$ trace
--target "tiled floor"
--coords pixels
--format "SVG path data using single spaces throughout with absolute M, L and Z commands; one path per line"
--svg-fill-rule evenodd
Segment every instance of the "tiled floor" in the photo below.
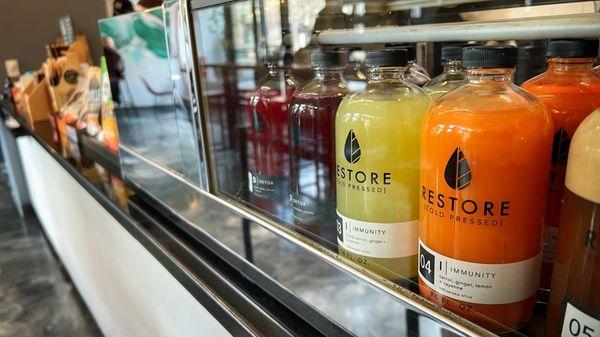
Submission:
M 3 164 L 0 161 L 0 337 L 35 337 L 40 336 L 75 337 L 102 336 L 93 318 L 83 303 L 71 282 L 67 279 L 60 263 L 53 254 L 41 231 L 36 215 L 30 214 L 24 219 L 20 219 L 10 196 L 10 192 Z

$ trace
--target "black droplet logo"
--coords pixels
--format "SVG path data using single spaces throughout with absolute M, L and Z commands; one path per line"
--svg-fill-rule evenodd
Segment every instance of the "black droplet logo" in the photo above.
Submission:
M 467 187 L 470 183 L 472 178 L 471 171 L 466 158 L 463 152 L 457 147 L 449 159 L 447 164 L 445 168 L 444 176 L 447 183 L 451 188 L 461 190 Z
M 567 161 L 570 144 L 570 139 L 567 132 L 564 128 L 560 128 L 554 135 L 552 151 L 551 163 L 557 165 L 566 165 Z
M 348 162 L 354 164 L 360 160 L 361 156 L 361 151 L 359 143 L 357 138 L 353 130 L 351 129 L 348 134 L 345 142 L 344 151 L 345 157 Z

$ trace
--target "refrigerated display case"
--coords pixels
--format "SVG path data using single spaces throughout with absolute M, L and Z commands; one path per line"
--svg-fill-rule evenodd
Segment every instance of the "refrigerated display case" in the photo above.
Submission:
M 397 229 L 416 225 L 421 188 L 415 183 L 419 170 L 418 155 L 418 137 L 406 137 L 407 125 L 419 125 L 422 112 L 403 119 L 384 119 L 376 112 L 361 115 L 352 104 L 343 107 L 349 123 L 360 123 L 364 130 L 353 127 L 339 138 L 334 134 L 335 116 L 310 100 L 293 103 L 297 92 L 322 99 L 342 84 L 343 94 L 368 106 L 395 109 L 373 86 L 376 81 L 386 81 L 386 71 L 371 71 L 364 66 L 375 50 L 396 55 L 398 49 L 413 48 L 417 60 L 398 63 L 390 78 L 402 78 L 402 86 L 381 86 L 382 90 L 424 92 L 409 80 L 417 75 L 442 73 L 441 49 L 449 44 L 482 45 L 508 44 L 514 46 L 516 72 L 508 71 L 506 81 L 521 83 L 544 71 L 546 40 L 554 38 L 600 39 L 600 5 L 593 1 L 443 1 L 265 0 L 211 1 L 168 1 L 162 8 L 101 21 L 101 32 L 112 39 L 125 64 L 125 76 L 112 80 L 124 97 L 115 107 L 119 129 L 121 167 L 126 185 L 202 247 L 206 247 L 223 268 L 239 273 L 248 284 L 238 284 L 239 297 L 248 297 L 260 314 L 255 315 L 236 306 L 251 334 L 278 335 L 377 336 L 554 335 L 556 331 L 545 331 L 547 289 L 533 290 L 523 319 L 509 327 L 484 306 L 471 306 L 448 290 L 439 298 L 421 295 L 416 267 L 438 268 L 430 257 L 418 252 L 415 230 Z M 458 191 L 467 186 L 478 169 L 473 161 L 464 167 L 465 154 L 458 149 L 442 158 L 455 172 L 452 189 Z M 343 53 L 346 61 L 331 60 L 337 66 L 346 64 L 341 76 L 319 73 L 320 64 L 311 55 Z M 353 219 L 346 219 L 334 202 L 335 185 L 345 180 L 354 195 L 344 209 L 352 209 Z M 414 273 L 404 273 L 388 262 L 406 253 L 415 258 Z M 466 288 L 493 288 L 490 284 L 447 278 L 459 294 Z M 511 245 L 509 234 L 501 240 L 480 243 L 490 250 L 525 250 Z M 339 76 L 318 86 L 310 84 L 315 66 L 318 76 Z M 353 167 L 361 158 L 381 156 L 366 167 Z M 534 226 L 540 232 L 523 234 L 541 241 L 542 222 Z M 377 146 L 385 141 L 398 146 L 393 152 Z M 499 141 L 494 146 L 513 146 L 506 153 L 520 150 L 512 143 Z M 502 266 L 515 262 L 499 251 Z M 521 285 L 503 285 L 504 291 L 519 290 Z M 354 240 L 350 253 L 343 240 Z M 293 117 L 296 111 L 302 111 L 302 118 Z M 527 160 L 508 158 L 507 163 Z M 415 179 L 397 179 L 399 174 Z M 528 192 L 532 185 L 518 187 Z M 510 306 L 501 310 L 523 310 Z M 422 109 L 412 104 L 407 110 Z M 358 228 L 364 233 L 347 233 Z M 381 215 L 383 209 L 394 216 Z

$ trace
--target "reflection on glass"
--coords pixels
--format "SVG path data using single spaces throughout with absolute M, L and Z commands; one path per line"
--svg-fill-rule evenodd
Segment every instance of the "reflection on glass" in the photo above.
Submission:
M 165 27 L 163 20 L 163 9 L 159 7 L 145 12 L 120 16 L 100 21 L 99 25 L 101 34 L 105 41 L 104 47 L 116 53 L 119 57 L 114 64 L 108 64 L 109 74 L 116 74 L 111 68 L 116 67 L 121 67 L 121 77 L 112 76 L 110 81 L 114 81 L 118 94 L 112 99 L 121 106 L 130 106 L 143 107 L 173 105 L 173 99 L 171 93 L 172 87 L 166 42 Z M 152 69 L 151 73 L 146 69 Z
M 387 49 L 389 50 L 404 49 L 408 52 L 408 63 L 404 70 L 405 72 L 404 76 L 407 81 L 416 85 L 422 86 L 428 83 L 431 79 L 427 70 L 416 61 L 417 55 L 416 46 L 412 45 L 396 45 L 390 44 Z
M 348 52 L 348 64 L 345 70 L 344 75 L 348 83 L 348 88 L 350 92 L 356 92 L 365 90 L 367 81 L 367 77 L 365 72 L 363 71 L 362 66 L 363 66 L 366 53 L 364 50 L 358 49 L 350 49 Z
M 194 113 L 196 98 L 196 93 L 193 86 L 193 65 L 192 52 L 190 48 L 190 36 L 187 27 L 187 18 L 181 2 L 172 0 L 164 3 L 164 15 L 167 49 L 173 87 L 172 93 L 176 114 L 181 156 L 185 176 L 193 182 L 207 189 L 207 174 L 205 170 L 205 156 L 197 141 L 202 138 Z M 190 154 L 198 152 L 199 158 Z
M 288 207 L 289 175 L 289 162 L 290 140 L 288 120 L 288 108 L 292 94 L 300 85 L 292 75 L 288 65 L 278 66 L 276 60 L 270 60 L 268 64 L 268 73 L 257 91 L 251 95 L 247 109 L 247 115 L 248 127 L 247 131 L 248 159 L 248 190 L 250 194 L 250 202 L 256 206 L 275 215 L 284 216 Z
M 119 132 L 120 146 L 133 151 L 160 165 L 167 167 L 194 184 L 199 186 L 199 153 L 196 141 L 196 131 L 191 112 L 192 93 L 189 78 L 191 64 L 186 46 L 185 26 L 178 3 L 169 2 L 163 7 L 158 7 L 143 12 L 131 13 L 101 20 L 99 26 L 107 61 L 107 69 L 109 74 Z
M 346 82 L 343 75 L 346 61 L 345 52 L 316 52 L 312 54 L 311 62 L 315 69 L 314 79 L 293 95 L 290 107 L 291 142 L 291 181 L 290 198 L 295 224 L 310 231 L 331 242 L 335 242 L 335 182 L 334 127 L 335 115 L 339 104 L 348 91 Z
M 256 54 L 255 47 L 254 30 L 248 28 L 253 27 L 253 21 L 254 17 L 252 9 L 252 2 L 246 1 L 231 4 L 231 20 L 237 24 L 232 26 L 234 56 L 237 64 L 252 65 L 256 63 Z

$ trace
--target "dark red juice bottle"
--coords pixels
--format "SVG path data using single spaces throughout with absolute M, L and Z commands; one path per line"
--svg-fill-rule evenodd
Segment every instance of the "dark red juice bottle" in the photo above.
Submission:
M 268 73 L 262 81 L 257 91 L 251 95 L 247 111 L 247 127 L 248 187 L 250 203 L 274 215 L 283 217 L 288 206 L 289 174 L 289 141 L 288 110 L 289 102 L 293 93 L 300 84 L 292 75 L 288 65 L 278 65 L 276 60 L 269 60 L 267 64 Z
M 338 106 L 343 98 L 348 93 L 347 83 L 343 75 L 345 69 L 346 57 L 345 52 L 335 51 L 329 52 L 316 52 L 311 55 L 311 62 L 315 71 L 314 79 L 293 95 L 289 113 L 291 136 L 291 171 L 290 202 L 294 217 L 295 224 L 331 242 L 335 242 L 335 221 L 336 217 L 335 208 L 335 139 L 334 135 L 335 117 Z

